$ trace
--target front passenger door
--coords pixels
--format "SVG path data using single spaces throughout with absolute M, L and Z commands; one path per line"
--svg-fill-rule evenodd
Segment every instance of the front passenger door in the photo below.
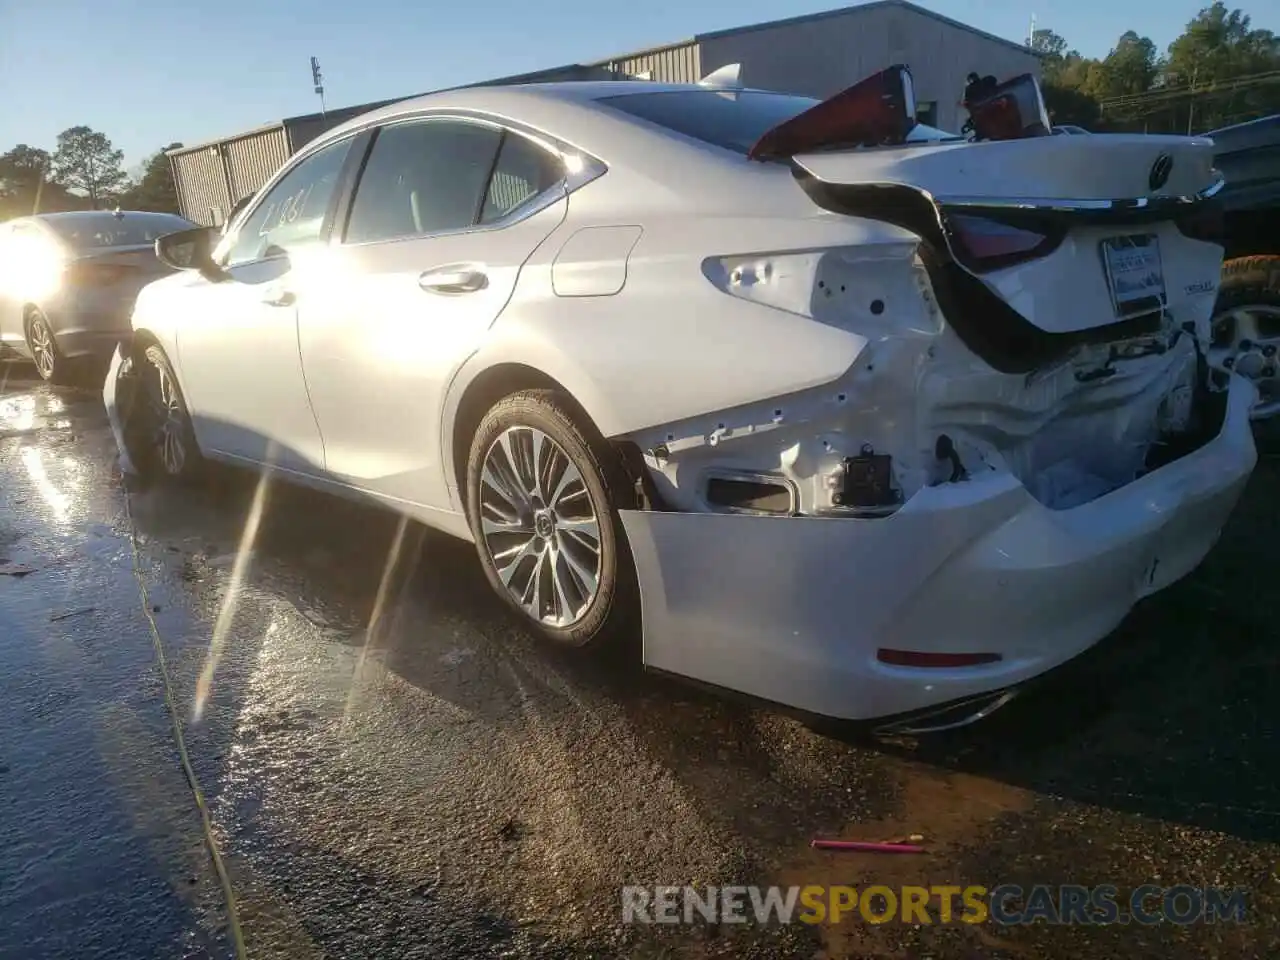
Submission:
M 326 146 L 306 156 L 272 186 L 236 228 L 224 238 L 216 255 L 232 279 L 213 283 L 193 273 L 185 301 L 191 307 L 181 319 L 177 340 L 181 379 L 202 449 L 257 463 L 270 463 L 291 471 L 314 475 L 324 472 L 323 442 L 310 404 L 298 349 L 298 278 L 306 276 L 322 241 L 350 144 L 349 138 Z

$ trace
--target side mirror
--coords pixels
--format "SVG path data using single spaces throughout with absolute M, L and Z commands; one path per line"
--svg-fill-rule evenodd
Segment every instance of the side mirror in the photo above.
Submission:
M 221 229 L 221 233 L 225 235 L 237 217 L 254 198 L 256 194 L 250 193 L 239 200 L 233 205 L 229 213 L 223 223 Z
M 207 279 L 216 282 L 226 279 L 226 273 L 211 257 L 219 239 L 219 232 L 213 227 L 197 227 L 163 236 L 154 241 L 156 256 L 161 262 L 177 270 L 195 270 Z

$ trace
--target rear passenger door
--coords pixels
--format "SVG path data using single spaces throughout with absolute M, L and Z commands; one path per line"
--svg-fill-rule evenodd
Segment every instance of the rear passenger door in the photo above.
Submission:
M 349 213 L 328 250 L 323 295 L 300 297 L 300 350 L 311 399 L 324 442 L 328 473 L 379 497 L 441 510 L 450 507 L 440 456 L 441 403 L 448 384 L 511 298 L 522 265 L 565 216 L 564 164 L 559 154 L 536 140 L 496 124 L 461 118 L 433 117 L 389 124 L 376 133 L 351 198 Z

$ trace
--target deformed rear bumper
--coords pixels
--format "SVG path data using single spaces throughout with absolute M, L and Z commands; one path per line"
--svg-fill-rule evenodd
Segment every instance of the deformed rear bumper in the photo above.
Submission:
M 925 488 L 891 516 L 874 520 L 635 511 L 621 514 L 641 583 L 645 665 L 818 715 L 858 721 L 894 716 L 1018 685 L 1076 656 L 1110 633 L 1140 599 L 1162 589 L 1192 571 L 1215 544 L 1257 460 L 1249 414 L 1256 391 L 1238 376 L 1232 379 L 1222 429 L 1203 447 L 1092 502 L 1061 512 L 1043 506 L 1011 475 L 992 473 L 961 483 Z M 876 659 L 879 648 L 934 653 L 994 653 L 998 662 L 958 668 L 896 666 Z

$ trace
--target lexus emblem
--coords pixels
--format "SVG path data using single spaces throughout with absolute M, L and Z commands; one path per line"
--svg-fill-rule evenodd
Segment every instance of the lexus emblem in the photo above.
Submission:
M 1160 190 L 1168 181 L 1173 167 L 1173 158 L 1167 153 L 1162 153 L 1157 158 L 1151 168 L 1148 181 L 1150 191 Z

